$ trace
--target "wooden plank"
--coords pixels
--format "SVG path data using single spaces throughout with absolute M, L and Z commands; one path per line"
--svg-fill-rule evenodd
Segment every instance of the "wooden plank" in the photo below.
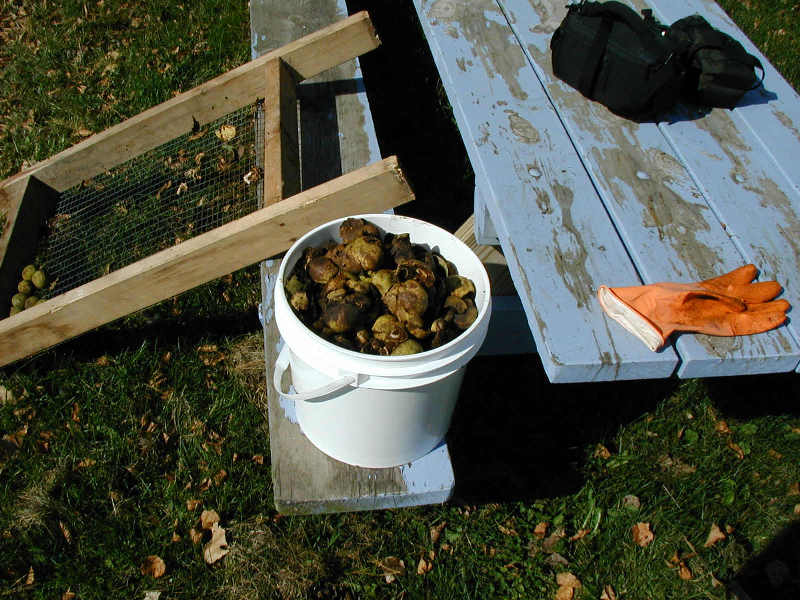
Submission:
M 270 384 L 267 388 L 274 502 L 281 513 L 302 514 L 388 508 L 444 502 L 450 497 L 455 482 L 447 446 L 443 445 L 425 457 L 408 465 L 391 469 L 365 469 L 351 466 L 331 459 L 311 444 L 294 421 L 292 402 L 282 399 Z M 301 134 L 303 185 L 310 186 L 378 159 L 380 154 L 357 60 L 353 60 L 298 86 Z M 343 0 L 314 0 L 310 3 L 286 2 L 282 0 L 251 0 L 250 7 L 254 57 L 269 51 L 273 44 L 282 44 L 310 29 L 320 28 L 346 12 Z M 279 261 L 272 260 L 261 263 L 263 303 L 260 312 L 264 329 L 265 355 L 268 381 L 271 381 L 273 365 L 283 343 L 272 316 L 272 298 Z
M 458 229 L 453 235 L 465 243 L 478 257 L 486 268 L 490 282 L 492 296 L 509 296 L 516 295 L 516 291 L 508 269 L 508 264 L 502 253 L 496 246 L 480 244 L 476 241 L 475 230 L 475 215 L 471 215 Z
M 645 282 L 674 281 L 697 281 L 721 274 L 747 263 L 705 199 L 681 157 L 654 123 L 636 123 L 614 115 L 599 103 L 591 102 L 552 74 L 549 44 L 552 32 L 567 11 L 561 0 L 543 0 L 534 6 L 524 0 L 497 0 L 564 123 L 566 129 L 608 212 Z M 675 346 L 681 358 L 681 374 L 685 376 L 714 376 L 788 371 L 794 369 L 800 359 L 800 349 L 784 327 L 764 334 L 731 338 L 685 334 L 678 337 Z M 635 279 L 627 280 L 623 274 L 610 274 L 607 285 L 635 285 Z M 646 7 L 639 2 L 637 9 Z
M 15 315 L 0 322 L 0 365 L 7 364 L 196 286 L 285 250 L 303 233 L 318 224 L 337 217 L 372 210 L 383 210 L 410 201 L 413 195 L 398 167 L 396 159 L 391 157 L 296 195 L 291 198 L 256 211 L 244 217 L 148 257 Z
M 191 130 L 195 122 L 206 123 L 262 98 L 264 93 L 264 66 L 271 60 L 280 58 L 294 70 L 301 80 L 309 78 L 377 47 L 379 42 L 366 12 L 361 12 L 285 45 L 104 131 L 3 182 L 0 187 L 5 187 L 21 177 L 33 174 L 56 190 L 62 191 Z
M 652 354 L 639 341 L 605 317 L 593 294 L 600 284 L 615 280 L 638 282 L 637 274 L 567 134 L 497 3 L 491 0 L 461 3 L 415 0 L 415 6 L 445 87 L 475 173 L 491 215 L 546 372 L 552 382 L 591 381 L 667 377 L 674 369 L 678 360 L 672 349 Z
M 677 118 L 661 125 L 664 134 L 676 148 L 695 179 L 705 198 L 740 249 L 746 262 L 751 262 L 761 268 L 761 279 L 775 279 L 784 286 L 784 297 L 794 306 L 800 305 L 800 282 L 796 276 L 800 271 L 800 193 L 797 157 L 800 153 L 800 137 L 793 135 L 791 123 L 783 123 L 775 118 L 776 111 L 786 115 L 792 112 L 800 113 L 800 97 L 793 90 L 767 102 L 755 102 L 732 110 L 716 109 L 699 119 Z M 718 15 L 718 10 L 696 1 L 691 8 L 702 12 L 715 25 L 727 30 L 735 38 L 746 42 L 746 37 Z M 653 6 L 668 21 L 676 20 L 676 10 L 670 3 L 653 2 Z M 765 63 L 769 86 L 788 87 L 771 65 Z M 800 327 L 791 321 L 787 327 L 796 340 L 800 340 Z M 750 95 L 768 92 L 755 90 Z M 774 126 L 783 130 L 781 136 Z M 790 163 L 794 168 L 787 172 Z
M 265 65 L 264 136 L 264 172 L 263 205 L 267 206 L 299 192 L 301 188 L 298 123 L 297 117 L 296 76 L 282 59 L 273 59 Z
M 33 261 L 41 229 L 53 212 L 57 198 L 54 190 L 34 177 L 30 176 L 20 180 L 18 185 L 11 186 L 5 190 L 0 189 L 0 216 L 6 217 L 0 242 L 0 298 L 0 319 L 7 316 L 10 305 L 10 299 L 17 291 L 17 285 L 20 280 L 22 268 Z
M 499 245 L 500 241 L 488 210 L 486 203 L 483 199 L 485 192 L 482 192 L 478 182 L 476 182 L 474 193 L 474 197 L 475 235 L 478 242 L 485 245 Z

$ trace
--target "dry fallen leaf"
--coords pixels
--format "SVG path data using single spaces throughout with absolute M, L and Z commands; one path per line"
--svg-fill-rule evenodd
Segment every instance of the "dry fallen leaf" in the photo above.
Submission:
M 654 535 L 650 528 L 650 522 L 639 522 L 632 527 L 632 534 L 634 542 L 641 547 L 647 547 L 654 539 Z
M 678 573 L 680 578 L 684 580 L 691 580 L 693 576 L 691 571 L 685 563 L 681 560 L 679 567 Z
M 744 453 L 741 447 L 728 438 L 727 443 L 727 447 L 733 451 L 736 455 L 739 460 L 742 460 L 744 457 Z
M 227 476 L 227 474 L 226 470 L 222 469 L 220 469 L 214 476 L 214 481 L 215 485 L 219 486 L 224 480 Z
M 505 535 L 510 536 L 518 536 L 519 534 L 513 528 L 509 528 L 498 524 L 498 527 L 499 531 Z
M 142 575 L 148 575 L 154 578 L 158 578 L 164 575 L 166 571 L 166 564 L 161 558 L 155 555 L 150 555 L 145 558 L 140 568 Z
M 438 541 L 440 537 L 442 532 L 446 526 L 447 522 L 443 520 L 440 524 L 430 527 L 430 534 L 431 542 L 435 545 Z
M 725 533 L 720 529 L 715 522 L 711 527 L 708 535 L 703 547 L 707 548 L 712 546 L 719 541 L 726 539 Z
M 236 135 L 236 127 L 229 124 L 225 124 L 215 131 L 215 135 L 220 139 L 225 142 L 232 140 Z
M 546 535 L 548 524 L 547 522 L 539 522 L 534 529 L 534 536 L 541 539 Z
M 559 540 L 564 537 L 564 530 L 560 528 L 556 530 L 549 536 L 542 541 L 542 550 L 547 553 L 553 552 L 555 547 Z
M 205 510 L 201 513 L 200 520 L 200 524 L 203 529 L 208 530 L 212 528 L 214 524 L 219 522 L 220 518 L 217 512 L 213 510 Z
M 63 592 L 61 596 L 61 600 L 74 600 L 75 597 L 76 599 L 76 593 L 71 591 L 69 588 L 64 592 Z
M 396 557 L 390 556 L 378 562 L 378 566 L 382 569 L 385 575 L 404 575 L 406 571 L 404 561 Z
M 417 567 L 417 575 L 424 575 L 431 571 L 433 567 L 433 562 L 424 556 L 420 558 Z
M 569 572 L 562 572 L 557 574 L 556 578 L 557 584 L 561 587 L 581 588 L 582 585 L 580 581 L 576 576 Z
M 72 421 L 78 423 L 80 420 L 79 414 L 80 412 L 80 408 L 78 404 L 73 402 L 71 416 Z
M 794 507 L 793 512 L 794 515 L 800 515 L 800 504 L 796 504 Z
M 264 459 L 263 455 L 258 454 L 253 456 L 252 459 L 253 462 L 259 465 L 263 465 Z
M 78 136 L 83 137 L 87 137 L 93 135 L 92 131 L 86 128 L 80 128 L 75 132 Z
M 800 482 L 794 482 L 789 488 L 787 492 L 787 496 L 793 496 L 800 495 Z
M 225 535 L 225 530 L 215 522 L 211 529 L 211 539 L 204 547 L 204 558 L 207 564 L 212 564 L 216 562 L 226 555 L 229 551 Z
M 59 527 L 61 531 L 64 538 L 68 544 L 70 544 L 72 540 L 70 531 L 62 521 L 59 521 Z
M 627 495 L 623 498 L 622 503 L 623 507 L 638 510 L 641 505 L 640 501 L 638 497 L 634 495 Z
M 87 468 L 92 466 L 96 464 L 96 460 L 90 458 L 86 458 L 77 463 L 76 467 L 79 468 Z
M 189 533 L 192 543 L 196 545 L 197 544 L 201 542 L 203 535 L 201 531 L 197 531 L 195 528 L 191 528 Z
M 574 588 L 565 586 L 560 586 L 557 590 L 554 600 L 572 600 L 574 596 Z
M 599 600 L 617 600 L 616 593 L 611 585 L 605 585 Z
M 12 405 L 16 403 L 16 399 L 12 391 L 4 386 L 0 385 L 0 405 Z
M 26 586 L 30 586 L 34 584 L 35 580 L 35 576 L 33 566 L 31 566 L 26 576 L 25 583 Z
M 588 529 L 579 529 L 574 535 L 569 538 L 569 541 L 576 541 L 581 539 L 587 535 L 592 530 Z
M 607 459 L 611 457 L 610 451 L 602 444 L 598 444 L 594 453 L 594 457 L 603 459 Z
M 725 434 L 730 434 L 731 432 L 725 420 L 719 420 L 721 421 L 717 421 L 715 428 L 717 432 Z
M 201 504 L 201 500 L 197 499 L 190 499 L 186 501 L 187 510 L 192 511 L 196 510 L 200 505 Z

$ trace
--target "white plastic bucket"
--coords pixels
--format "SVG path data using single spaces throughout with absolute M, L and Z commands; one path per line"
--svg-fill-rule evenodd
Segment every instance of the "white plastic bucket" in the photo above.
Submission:
M 281 395 L 294 401 L 297 421 L 307 438 L 324 453 L 345 463 L 372 468 L 396 466 L 420 458 L 440 444 L 448 430 L 467 362 L 475 355 L 485 339 L 491 311 L 491 293 L 487 272 L 477 256 L 462 242 L 445 230 L 423 221 L 398 215 L 370 214 L 359 216 L 372 222 L 385 233 L 409 233 L 412 243 L 426 245 L 456 265 L 458 273 L 473 280 L 476 289 L 475 300 L 479 315 L 473 324 L 454 340 L 438 348 L 417 354 L 396 357 L 370 355 L 344 349 L 321 338 L 300 321 L 290 307 L 282 283 L 307 246 L 319 246 L 331 240 L 341 241 L 338 228 L 343 219 L 334 220 L 314 229 L 296 241 L 282 260 L 274 290 L 275 320 L 285 345 L 275 364 L 273 384 Z M 295 393 L 284 392 L 281 383 L 286 368 L 290 369 Z

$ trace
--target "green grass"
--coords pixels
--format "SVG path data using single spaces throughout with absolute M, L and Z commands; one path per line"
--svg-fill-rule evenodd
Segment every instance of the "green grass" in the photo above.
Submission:
M 0 371 L 0 582 L 0 594 L 24 598 L 60 598 L 68 589 L 81 598 L 143 598 L 146 591 L 162 591 L 161 598 L 554 598 L 558 572 L 570 571 L 582 581 L 579 598 L 597 599 L 608 584 L 620 599 L 726 598 L 725 583 L 737 578 L 770 597 L 788 597 L 797 587 L 770 588 L 766 575 L 787 568 L 795 580 L 799 500 L 792 487 L 800 480 L 800 381 L 793 375 L 679 382 L 675 380 L 550 386 L 536 357 L 478 358 L 470 367 L 449 438 L 458 485 L 457 497 L 448 505 L 379 512 L 284 518 L 273 511 L 262 346 L 255 308 L 260 299 L 257 269 L 251 267 Z M 82 128 L 96 132 L 245 61 L 250 54 L 247 3 L 5 2 L 0 9 L 0 68 L 0 178 L 80 141 Z M 471 209 L 472 175 L 411 11 L 386 6 L 373 8 L 385 49 L 363 62 L 382 150 L 399 153 L 421 199 L 412 210 L 452 229 Z M 730 3 L 733 15 L 797 89 L 798 21 L 794 4 Z M 209 567 L 190 535 L 203 509 L 217 510 L 228 533 L 231 553 Z M 165 559 L 167 574 L 157 579 L 141 574 L 140 565 L 149 554 Z M 646 548 L 635 545 L 630 529 L 637 523 L 649 523 L 655 538 Z M 406 572 L 387 584 L 382 565 L 389 556 L 404 560 Z M 396 111 L 404 91 L 431 111 Z M 703 547 L 712 524 L 728 531 L 725 540 Z M 393 52 L 407 55 L 389 72 L 379 63 Z M 433 550 L 432 571 L 418 576 L 417 564 Z M 675 554 L 693 576 L 681 580 Z M 446 523 L 436 544 L 429 530 Z M 430 167 L 446 164 L 445 175 Z

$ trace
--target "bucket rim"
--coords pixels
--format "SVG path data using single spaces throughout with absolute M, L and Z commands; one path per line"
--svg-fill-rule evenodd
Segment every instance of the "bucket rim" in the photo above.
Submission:
M 373 361 L 388 364 L 399 364 L 428 359 L 449 351 L 461 344 L 480 326 L 491 306 L 491 293 L 490 282 L 485 267 L 471 248 L 453 234 L 433 223 L 412 217 L 383 213 L 365 213 L 334 219 L 312 229 L 296 240 L 283 256 L 276 278 L 274 293 L 276 302 L 284 303 L 292 320 L 303 329 L 305 333 L 328 350 L 344 353 L 352 358 Z M 395 356 L 386 356 L 367 354 L 345 348 L 328 341 L 312 330 L 299 319 L 289 304 L 284 291 L 283 283 L 286 272 L 287 260 L 310 237 L 321 231 L 339 224 L 349 218 L 360 218 L 368 220 L 381 220 L 385 219 L 414 222 L 437 230 L 474 256 L 476 261 L 480 266 L 479 270 L 485 292 L 484 301 L 474 322 L 454 339 L 441 346 L 415 354 Z M 382 232 L 386 233 L 384 228 L 375 223 Z

